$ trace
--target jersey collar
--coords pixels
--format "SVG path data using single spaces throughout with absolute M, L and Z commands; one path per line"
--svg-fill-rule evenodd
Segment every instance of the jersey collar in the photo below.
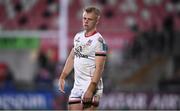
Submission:
M 94 32 L 87 36 L 84 32 L 84 35 L 85 37 L 89 37 L 97 33 L 97 31 L 94 31 Z

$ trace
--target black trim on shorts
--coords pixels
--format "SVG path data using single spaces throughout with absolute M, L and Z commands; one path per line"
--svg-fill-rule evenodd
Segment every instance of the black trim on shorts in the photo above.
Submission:
M 95 56 L 106 56 L 106 54 L 95 54 Z
M 81 103 L 81 101 L 69 101 L 68 104 L 76 104 Z

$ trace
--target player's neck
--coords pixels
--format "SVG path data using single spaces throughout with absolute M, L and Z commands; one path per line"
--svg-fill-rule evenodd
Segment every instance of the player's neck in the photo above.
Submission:
M 85 37 L 89 37 L 95 34 L 96 33 L 97 33 L 96 29 L 89 31 L 85 31 Z

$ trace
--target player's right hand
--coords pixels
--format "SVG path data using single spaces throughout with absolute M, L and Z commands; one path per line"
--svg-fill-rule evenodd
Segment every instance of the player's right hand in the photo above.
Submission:
M 59 90 L 64 93 L 66 92 L 64 90 L 65 80 L 60 78 L 59 81 Z

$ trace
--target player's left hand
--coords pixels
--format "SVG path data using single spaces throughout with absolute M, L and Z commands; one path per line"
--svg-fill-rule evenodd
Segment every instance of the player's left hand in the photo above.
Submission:
M 86 91 L 83 98 L 83 108 L 86 108 L 84 109 L 91 107 L 92 103 L 93 93 L 90 91 Z
M 93 93 L 94 92 L 90 91 L 87 90 L 84 95 L 83 100 L 84 103 L 91 102 L 92 102 Z

